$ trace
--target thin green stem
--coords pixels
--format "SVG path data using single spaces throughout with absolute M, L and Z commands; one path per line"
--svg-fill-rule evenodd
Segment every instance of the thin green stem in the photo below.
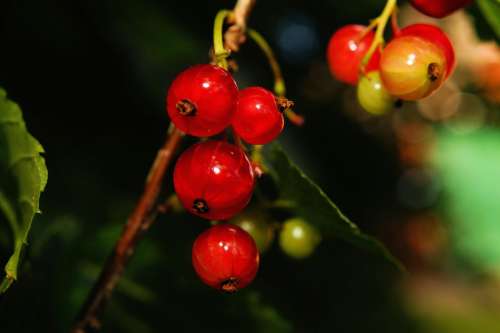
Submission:
M 223 31 L 224 22 L 227 17 L 232 13 L 230 10 L 220 10 L 217 14 L 215 18 L 213 33 L 213 39 L 214 53 L 217 65 L 227 70 L 228 68 L 227 57 L 229 56 L 230 52 L 224 48 Z
M 380 45 L 384 43 L 384 39 L 383 35 L 384 35 L 385 28 L 397 4 L 397 0 L 388 0 L 383 11 L 379 17 L 375 19 L 377 23 L 377 27 L 374 39 L 369 49 L 364 57 L 362 61 L 361 67 L 361 71 L 364 72 L 364 68 L 369 61 L 376 50 Z
M 281 69 L 272 49 L 263 36 L 254 29 L 247 29 L 247 35 L 256 43 L 266 56 L 272 70 L 274 77 L 274 91 L 277 96 L 285 96 L 286 90 L 284 80 L 282 74 Z
M 263 160 L 262 152 L 263 148 L 263 145 L 254 145 L 253 148 L 251 155 L 251 161 L 257 164 L 261 164 Z
M 5 276 L 0 284 L 0 294 L 2 294 L 6 292 L 12 284 L 13 283 L 13 279 L 10 277 Z
M 397 19 L 397 14 L 398 10 L 397 7 L 395 7 L 391 15 L 391 26 L 392 32 L 394 37 L 398 37 L 401 33 L 401 30 L 398 24 Z

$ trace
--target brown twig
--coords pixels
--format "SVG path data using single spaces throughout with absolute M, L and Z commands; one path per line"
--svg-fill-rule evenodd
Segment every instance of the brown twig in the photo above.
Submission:
M 122 232 L 121 236 L 107 260 L 85 303 L 82 308 L 71 331 L 73 333 L 85 333 L 97 331 L 101 327 L 99 316 L 110 297 L 136 247 L 141 235 L 147 230 L 154 221 L 159 212 L 163 213 L 169 208 L 162 204 L 157 204 L 158 195 L 166 171 L 171 162 L 172 158 L 180 144 L 183 135 L 179 130 L 172 126 L 168 136 L 163 146 L 159 151 L 147 178 L 144 191 Z M 236 52 L 241 44 L 245 42 L 246 21 L 256 0 L 238 0 L 230 19 L 230 26 L 224 35 L 226 48 Z
M 121 235 L 106 263 L 99 277 L 89 295 L 86 302 L 83 307 L 72 330 L 73 333 L 79 333 L 97 331 L 100 327 L 99 315 L 109 299 L 113 290 L 121 276 L 126 265 L 133 253 L 138 240 L 143 232 L 149 228 L 159 211 L 156 203 L 162 180 L 170 162 L 181 141 L 183 134 L 177 129 L 174 128 L 169 134 L 164 145 L 159 151 L 148 176 L 143 193 L 123 230 Z
M 255 0 L 238 0 L 233 10 L 233 14 L 229 17 L 229 22 L 231 25 L 226 31 L 224 35 L 224 40 L 226 48 L 227 48 L 233 52 L 237 52 L 242 44 L 246 41 L 246 31 L 247 21 L 251 11 L 255 4 Z

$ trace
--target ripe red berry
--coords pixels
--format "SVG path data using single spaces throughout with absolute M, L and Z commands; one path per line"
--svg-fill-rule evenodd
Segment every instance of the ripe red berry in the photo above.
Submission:
M 327 50 L 327 58 L 331 73 L 338 80 L 352 85 L 356 85 L 358 81 L 359 75 L 360 65 L 363 58 L 372 44 L 374 37 L 374 31 L 366 32 L 366 26 L 360 25 L 346 25 L 334 33 L 330 39 Z M 372 57 L 366 67 L 366 72 L 378 69 L 381 51 L 377 50 Z
M 240 212 L 248 203 L 252 195 L 254 186 L 254 175 L 252 166 L 245 153 L 238 147 L 224 141 L 207 141 L 195 144 L 181 154 L 175 166 L 174 173 L 174 185 L 176 193 L 185 208 L 192 213 L 204 218 L 214 220 L 223 220 L 228 219 Z
M 438 46 L 443 52 L 446 58 L 447 65 L 446 78 L 452 73 L 455 66 L 455 54 L 453 46 L 447 35 L 438 27 L 434 25 L 428 24 L 413 24 L 403 28 L 400 32 L 400 36 L 416 36 L 424 39 Z
M 188 134 L 199 137 L 205 137 L 214 135 L 220 132 L 230 125 L 233 114 L 235 110 L 238 90 L 237 86 L 230 73 L 220 67 L 208 64 L 193 66 L 184 71 L 177 76 L 169 88 L 167 96 L 167 111 L 171 120 L 179 129 Z
M 457 10 L 466 6 L 472 2 L 472 0 L 411 0 L 412 5 L 421 12 L 429 16 L 437 18 L 441 18 L 446 16 Z
M 232 125 L 236 133 L 245 141 L 251 144 L 265 144 L 275 139 L 281 132 L 284 126 L 284 120 L 283 115 L 278 106 L 274 95 L 269 91 L 260 87 L 250 87 L 239 91 L 238 97 L 237 108 L 233 118 Z
M 427 96 L 440 87 L 446 77 L 448 67 L 445 55 L 441 48 L 437 45 L 417 36 L 402 36 L 395 38 L 387 45 L 382 54 L 380 64 L 380 72 L 383 83 L 389 94 L 404 100 L 417 100 Z
M 259 254 L 255 242 L 248 233 L 237 226 L 229 224 L 219 224 L 211 227 L 198 236 L 193 245 L 192 252 L 192 263 L 197 274 L 204 283 L 214 288 L 227 292 L 234 292 L 246 286 L 252 282 L 258 270 L 259 264 Z

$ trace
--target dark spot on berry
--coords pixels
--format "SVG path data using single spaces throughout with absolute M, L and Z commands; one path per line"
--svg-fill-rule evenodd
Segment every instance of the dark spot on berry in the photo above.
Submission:
M 401 99 L 397 99 L 394 103 L 394 107 L 397 108 L 401 108 L 403 105 L 403 100 Z
M 441 75 L 441 71 L 439 65 L 436 63 L 430 63 L 428 67 L 428 75 L 429 79 L 433 82 L 437 80 L 440 76 Z
M 221 287 L 220 287 L 223 292 L 230 293 L 234 293 L 239 290 L 238 289 L 239 280 L 237 278 L 231 277 L 221 282 Z
M 206 213 L 209 211 L 209 207 L 208 205 L 204 199 L 196 199 L 193 201 L 193 205 L 192 207 L 194 211 L 200 214 Z
M 196 107 L 190 100 L 186 99 L 183 99 L 176 103 L 176 108 L 181 115 L 186 116 L 195 116 L 196 114 Z
M 279 111 L 282 112 L 286 111 L 288 109 L 292 109 L 294 106 L 294 102 L 284 97 L 279 96 L 281 97 L 276 97 L 276 101 L 278 108 Z

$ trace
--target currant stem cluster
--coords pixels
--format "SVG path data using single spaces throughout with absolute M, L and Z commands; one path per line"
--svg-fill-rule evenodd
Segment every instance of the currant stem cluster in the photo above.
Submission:
M 164 145 L 158 152 L 147 178 L 144 191 L 128 220 L 111 254 L 108 258 L 99 276 L 80 311 L 71 330 L 72 333 L 80 333 L 93 332 L 99 330 L 101 325 L 99 317 L 109 299 L 133 253 L 140 236 L 150 227 L 158 214 L 166 212 L 169 208 L 169 203 L 157 203 L 161 184 L 163 184 L 165 173 L 173 159 L 173 156 L 181 144 L 183 133 L 172 125 L 171 125 Z M 222 33 L 224 22 L 229 15 L 235 23 L 230 28 L 232 34 L 225 36 L 227 40 L 231 40 L 230 49 L 234 49 L 245 40 L 240 36 L 246 25 L 246 20 L 256 0 L 238 0 L 235 7 L 235 12 L 223 11 L 217 15 L 214 30 L 214 48 L 217 64 L 227 70 L 227 58 L 229 51 L 225 49 Z

